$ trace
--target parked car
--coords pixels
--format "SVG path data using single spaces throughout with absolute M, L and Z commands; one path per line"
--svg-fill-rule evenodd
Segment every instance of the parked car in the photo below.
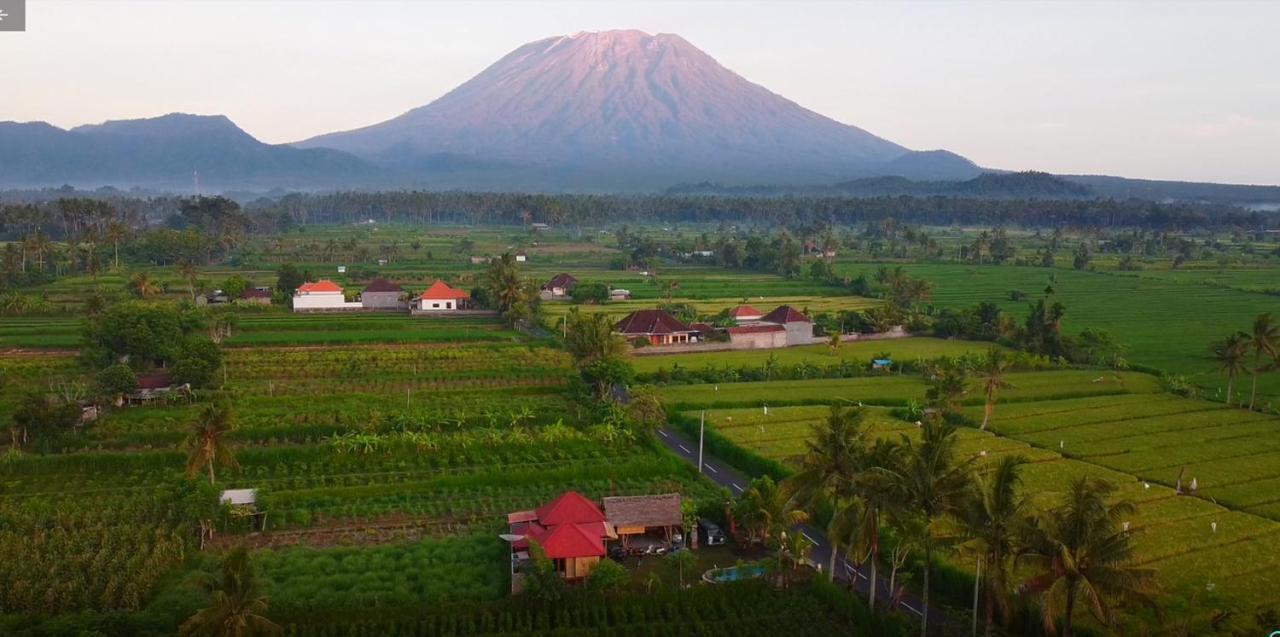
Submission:
M 704 518 L 699 520 L 698 525 L 698 529 L 701 541 L 704 546 L 709 546 L 724 545 L 727 539 L 726 536 L 719 526 L 710 520 Z

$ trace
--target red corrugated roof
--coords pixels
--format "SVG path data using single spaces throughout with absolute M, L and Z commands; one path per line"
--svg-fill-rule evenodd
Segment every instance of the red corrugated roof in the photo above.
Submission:
M 604 529 L 602 521 L 588 524 L 563 524 L 556 527 L 541 537 L 528 536 L 542 547 L 549 559 L 560 559 L 590 557 L 601 557 L 605 555 L 605 551 L 602 534 Z
M 749 317 L 756 318 L 762 316 L 762 313 L 757 309 L 749 305 L 741 305 L 731 309 L 730 316 L 736 319 Z
M 462 299 L 470 298 L 467 292 L 453 288 L 441 281 L 437 279 L 420 297 L 424 299 L 435 300 Z
M 605 522 L 605 516 L 595 503 L 575 491 L 567 491 L 549 503 L 537 509 L 538 522 L 542 525 L 548 527 L 567 524 L 577 524 L 599 522 Z
M 625 317 L 615 325 L 615 330 L 623 334 L 630 335 L 668 334 L 673 333 L 694 331 L 663 310 L 638 310 Z
M 763 321 L 782 324 L 796 322 L 813 323 L 809 318 L 797 310 L 788 305 L 783 305 L 775 309 L 763 317 Z
M 297 289 L 299 293 L 329 293 L 333 292 L 342 293 L 342 288 L 335 283 L 327 279 L 323 279 L 319 281 L 311 283 L 305 283 Z

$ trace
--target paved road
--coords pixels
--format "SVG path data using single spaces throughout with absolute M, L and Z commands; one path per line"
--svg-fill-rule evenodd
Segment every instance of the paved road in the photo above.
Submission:
M 703 452 L 703 474 L 719 485 L 729 490 L 735 498 L 741 496 L 749 482 L 749 478 L 726 463 L 708 454 Z M 684 435 L 667 426 L 658 430 L 659 438 L 665 446 L 683 459 L 696 466 L 698 461 L 697 442 L 688 440 Z M 798 525 L 797 529 L 813 543 L 810 559 L 826 568 L 831 555 L 831 545 L 820 530 L 810 525 Z M 854 588 L 861 594 L 868 596 L 871 584 L 869 577 L 842 556 L 836 558 L 837 578 L 845 581 L 854 580 Z M 920 617 L 922 604 L 917 598 L 905 596 L 899 603 L 906 611 Z M 929 623 L 940 630 L 943 624 L 948 623 L 949 618 L 936 607 L 929 610 Z M 877 600 L 890 600 L 888 579 L 877 573 Z

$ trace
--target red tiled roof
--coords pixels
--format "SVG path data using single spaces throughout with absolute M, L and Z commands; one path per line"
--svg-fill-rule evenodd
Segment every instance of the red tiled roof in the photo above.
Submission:
M 557 559 L 588 557 L 600 557 L 606 555 L 603 540 L 604 524 L 600 522 L 581 524 L 562 524 L 540 537 L 529 536 L 542 547 L 548 558 Z
M 363 292 L 402 292 L 401 286 L 384 278 L 377 278 L 372 281 L 364 288 Z
M 784 305 L 778 307 L 762 318 L 762 321 L 781 324 L 797 322 L 813 323 L 810 319 L 800 312 L 788 305 Z
M 702 333 L 706 333 L 713 332 L 717 329 L 715 327 L 706 323 L 700 322 L 693 323 L 689 325 L 690 329 Z
M 323 279 L 312 283 L 305 283 L 297 289 L 299 293 L 330 293 L 334 292 L 338 293 L 342 293 L 342 288 L 335 283 L 327 279 Z
M 469 298 L 469 294 L 464 291 L 452 288 L 440 280 L 436 280 L 421 296 L 420 298 L 434 300 L 459 299 L 464 299 Z
M 575 491 L 567 491 L 549 503 L 537 509 L 538 522 L 544 526 L 553 526 L 565 524 L 579 524 L 605 521 L 605 517 L 597 505 L 593 502 Z
M 731 335 L 741 334 L 762 333 L 770 332 L 786 331 L 782 325 L 770 323 L 770 324 L 751 325 L 731 327 L 726 330 Z
M 673 333 L 694 331 L 663 310 L 638 310 L 625 317 L 615 325 L 615 330 L 623 334 L 630 335 L 668 334 Z
M 270 290 L 261 290 L 250 288 L 243 291 L 239 298 L 245 299 L 258 298 L 265 298 L 269 299 L 273 296 Z
M 758 318 L 763 314 L 757 309 L 749 305 L 741 305 L 732 309 L 730 313 L 731 317 L 736 319 L 750 317 Z

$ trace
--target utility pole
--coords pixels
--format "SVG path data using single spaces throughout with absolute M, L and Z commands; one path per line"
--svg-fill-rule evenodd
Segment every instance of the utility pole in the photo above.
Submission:
M 700 474 L 703 472 L 703 448 L 705 428 L 705 410 L 701 411 L 700 424 L 700 428 L 698 452 L 698 470 Z

